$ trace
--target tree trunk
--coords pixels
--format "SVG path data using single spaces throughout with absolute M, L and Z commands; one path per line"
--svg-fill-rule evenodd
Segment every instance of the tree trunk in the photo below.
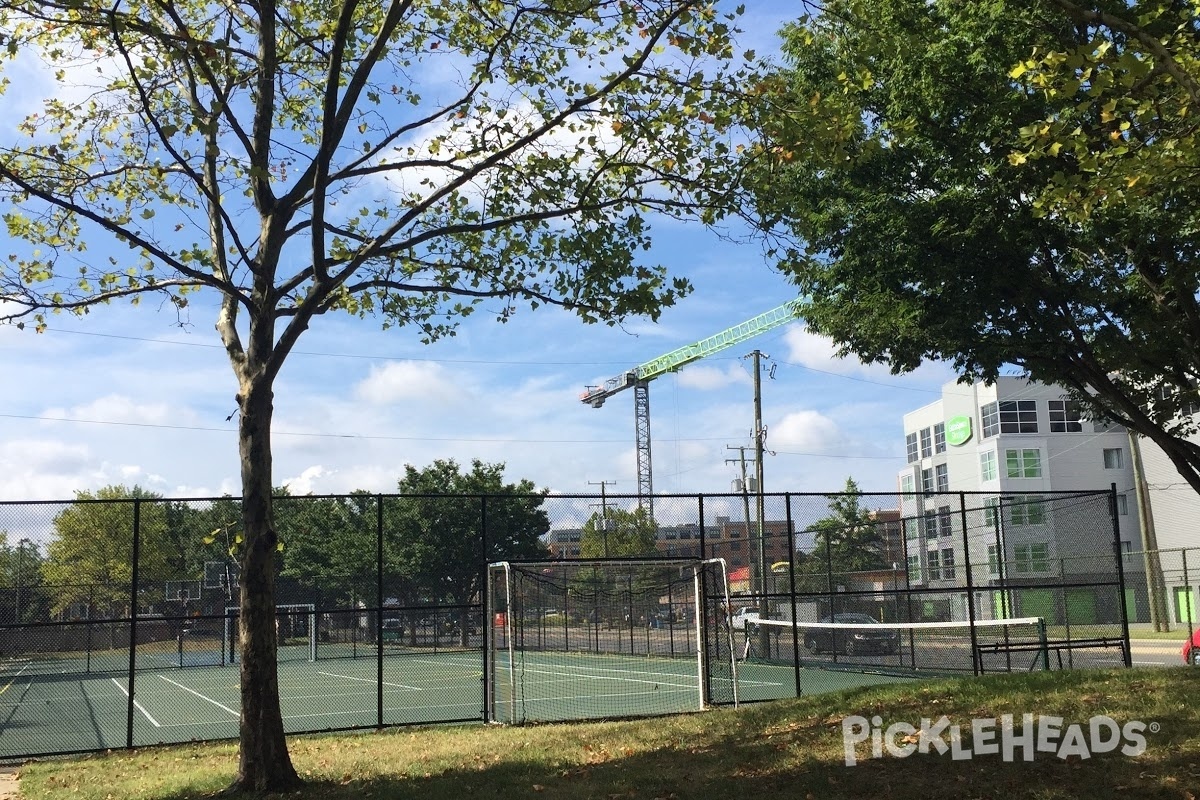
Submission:
M 230 789 L 262 793 L 288 790 L 302 783 L 291 762 L 287 749 L 280 705 L 277 669 L 277 635 L 275 611 L 275 557 L 278 539 L 273 520 L 270 435 L 273 401 L 270 385 L 246 390 L 243 383 L 239 428 L 239 443 L 243 492 L 243 545 L 240 597 L 239 647 L 241 660 L 240 756 L 238 774 Z

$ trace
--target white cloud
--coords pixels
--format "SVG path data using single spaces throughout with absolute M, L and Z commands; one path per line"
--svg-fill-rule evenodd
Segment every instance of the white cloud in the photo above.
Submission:
M 190 409 L 165 403 L 139 403 L 133 399 L 119 394 L 110 394 L 86 403 L 66 408 L 48 408 L 40 416 L 50 420 L 63 418 L 101 421 L 113 424 L 171 425 L 190 424 L 196 419 Z
M 445 368 L 432 362 L 403 361 L 389 363 L 372 368 L 369 375 L 354 387 L 354 397 L 373 406 L 386 406 L 405 401 L 447 402 L 462 397 L 464 387 L 450 376 Z
M 780 422 L 769 428 L 768 448 L 773 449 L 820 454 L 836 452 L 844 448 L 849 439 L 834 420 L 816 411 L 803 410 L 787 414 Z
M 277 483 L 287 486 L 291 495 L 301 495 L 323 493 L 316 488 L 317 484 L 326 480 L 334 474 L 319 464 L 304 469 L 298 477 L 280 479 Z
M 731 364 L 723 367 L 704 365 L 692 365 L 682 370 L 678 376 L 678 384 L 681 388 L 694 389 L 705 391 L 716 390 L 739 384 L 748 385 L 752 384 L 752 378 L 740 364 Z

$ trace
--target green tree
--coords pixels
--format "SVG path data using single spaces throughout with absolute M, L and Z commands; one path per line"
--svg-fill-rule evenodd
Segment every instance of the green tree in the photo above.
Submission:
M 374 315 L 427 341 L 451 334 L 458 320 L 489 300 L 501 322 L 522 306 L 561 305 L 587 322 L 617 323 L 628 315 L 655 316 L 690 288 L 638 255 L 649 247 L 651 216 L 719 218 L 737 181 L 730 124 L 744 78 L 733 62 L 732 19 L 705 0 L 537 0 L 524 4 L 472 0 L 299 3 L 127 2 L 4 0 L 0 4 L 6 66 L 27 53 L 61 88 L 20 125 L 21 139 L 0 143 L 0 194 L 6 202 L 11 257 L 0 266 L 0 320 L 43 327 L 49 311 L 84 313 L 95 304 L 157 296 L 186 316 L 194 293 L 206 289 L 219 302 L 215 322 L 236 381 L 242 493 L 240 762 L 234 786 L 263 791 L 300 783 L 288 756 L 279 704 L 274 635 L 275 525 L 273 521 L 271 435 L 275 381 L 304 331 L 323 313 Z
M 285 546 L 280 574 L 321 595 L 323 607 L 351 607 L 356 602 L 374 598 L 376 593 L 377 515 L 378 495 L 355 491 L 350 496 L 327 498 L 298 497 L 279 503 L 279 535 Z
M 632 510 L 608 508 L 594 514 L 583 524 L 580 542 L 580 555 L 584 558 L 619 558 L 656 555 L 657 525 L 643 506 Z
M 1092 418 L 1114 420 L 1159 445 L 1192 487 L 1200 491 L 1200 447 L 1187 440 L 1196 430 L 1194 417 L 1180 412 L 1200 401 L 1200 319 L 1196 259 L 1200 246 L 1200 185 L 1191 180 L 1194 132 L 1178 142 L 1172 132 L 1193 131 L 1187 89 L 1171 70 L 1191 71 L 1196 44 L 1194 8 L 1180 4 L 1112 4 L 1123 18 L 1141 18 L 1158 43 L 1062 11 L 1069 3 L 971 3 L 916 0 L 832 0 L 819 16 L 803 18 L 785 30 L 787 65 L 758 85 L 760 141 L 754 186 L 761 221 L 778 233 L 782 265 L 812 302 L 805 314 L 814 330 L 833 338 L 844 352 L 906 372 L 928 359 L 948 360 L 968 380 L 991 380 L 1015 364 L 1036 380 L 1064 386 Z M 1149 156 L 1150 149 L 1161 156 L 1140 189 L 1133 150 Z M 1159 59 L 1158 45 L 1174 49 L 1174 66 Z M 1171 161 L 1176 144 L 1186 151 L 1182 162 Z
M 861 492 L 856 482 L 848 477 L 843 494 L 831 496 L 829 504 L 830 514 L 810 526 L 809 531 L 814 533 L 816 559 L 806 559 L 824 568 L 825 558 L 829 559 L 836 574 L 879 569 L 890 566 L 885 563 L 883 555 L 884 539 L 870 509 L 861 506 Z
M 53 536 L 48 545 L 42 573 L 52 597 L 54 611 L 60 613 L 72 606 L 85 605 L 103 613 L 129 615 L 133 580 L 133 549 L 136 512 L 139 535 L 138 588 L 148 588 L 144 602 L 154 602 L 162 599 L 166 581 L 178 578 L 170 566 L 172 550 L 167 532 L 165 507 L 159 495 L 136 486 L 132 488 L 116 485 L 101 488 L 95 492 L 77 492 L 74 501 L 53 518 Z
M 542 538 L 550 529 L 549 518 L 542 507 L 547 493 L 525 479 L 513 484 L 504 482 L 504 464 L 472 460 L 470 472 L 464 472 L 455 460 L 438 460 L 422 470 L 408 464 L 397 488 L 403 497 L 396 499 L 393 513 L 389 514 L 385 558 L 389 570 L 404 577 L 419 601 L 457 605 L 460 634 L 465 645 L 470 629 L 467 606 L 482 596 L 484 577 L 479 568 L 482 559 L 489 563 L 511 559 L 535 559 L 548 557 L 549 551 Z
M 0 530 L 0 621 L 18 623 L 44 620 L 48 608 L 42 588 L 44 559 L 36 543 L 27 538 L 21 538 L 10 546 L 8 531 Z

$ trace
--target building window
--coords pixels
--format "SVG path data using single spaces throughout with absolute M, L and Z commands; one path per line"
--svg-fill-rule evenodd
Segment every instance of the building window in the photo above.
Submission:
M 1127 564 L 1132 562 L 1133 543 L 1130 541 L 1121 541 L 1121 548 L 1123 559 Z
M 924 512 L 925 534 L 927 538 L 935 538 L 938 533 L 938 525 L 937 512 L 934 510 L 928 510 Z
M 933 454 L 931 428 L 924 428 L 919 431 L 920 443 L 920 453 L 922 458 L 930 457 Z
M 918 583 L 923 581 L 921 565 L 919 554 L 911 554 L 906 558 L 908 575 L 910 583 Z
M 981 412 L 983 435 L 984 439 L 996 435 L 1000 432 L 1000 426 L 998 408 L 998 402 L 993 402 L 981 406 Z
M 933 429 L 934 437 L 934 450 L 935 454 L 946 452 L 947 448 L 944 423 L 936 423 Z
M 950 537 L 953 533 L 952 519 L 950 506 L 943 506 L 938 509 L 937 515 L 938 527 L 938 535 L 942 537 Z
M 931 469 L 922 469 L 922 482 L 923 492 L 932 493 L 934 490 L 935 485 L 934 480 L 934 471 Z
M 999 551 L 997 545 L 987 545 L 987 551 L 988 571 L 990 576 L 999 576 L 1000 572 L 1000 564 Z
M 741 541 L 731 541 L 729 544 L 730 551 L 741 551 Z
M 913 474 L 906 474 L 900 477 L 901 493 L 908 495 L 914 494 L 915 480 Z
M 1045 508 L 1040 495 L 1015 495 L 1008 499 L 1012 525 L 1039 525 L 1045 523 Z
M 901 521 L 905 532 L 905 538 L 909 540 L 914 540 L 919 538 L 920 532 L 916 519 L 905 519 Z
M 1035 449 L 1006 450 L 1006 474 L 1008 478 L 1042 478 L 1042 472 L 1040 460 L 1040 451 Z
M 1123 450 L 1120 448 L 1104 448 L 1103 453 L 1104 469 L 1123 469 Z
M 999 402 L 1000 432 L 1006 433 L 1037 434 L 1038 430 L 1036 407 L 1036 402 L 1032 400 Z
M 942 576 L 938 550 L 931 550 L 927 552 L 927 560 L 929 580 L 939 580 Z
M 999 527 L 1000 515 L 999 517 L 1000 499 L 997 497 L 984 498 L 983 504 L 984 516 L 986 525 L 990 528 L 995 529 Z
M 948 465 L 944 464 L 939 464 L 935 466 L 935 472 L 936 490 L 939 492 L 949 492 L 948 471 Z
M 955 559 L 953 549 L 941 549 L 941 569 L 943 579 L 950 580 L 955 579 Z
M 990 481 L 997 479 L 997 460 L 995 451 L 985 451 L 980 453 L 980 476 L 982 481 Z
M 1126 495 L 1122 494 L 1116 494 L 1116 501 L 1117 511 L 1119 515 L 1128 515 L 1128 499 Z
M 918 438 L 916 433 L 906 434 L 907 463 L 914 463 L 920 460 L 918 445 Z
M 1082 432 L 1082 417 L 1079 405 L 1075 400 L 1050 400 L 1049 405 L 1050 432 Z
M 1049 549 L 1047 543 L 1030 543 L 1014 545 L 1014 560 L 1015 572 L 1019 574 L 1038 573 L 1045 573 L 1049 571 Z

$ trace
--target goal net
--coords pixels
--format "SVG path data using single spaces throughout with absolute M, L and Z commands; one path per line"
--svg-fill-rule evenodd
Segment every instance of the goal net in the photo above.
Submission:
M 317 617 L 314 604 L 281 604 L 276 606 L 277 654 L 278 661 L 315 661 L 317 657 Z M 225 608 L 223 643 L 223 651 L 230 664 L 237 662 L 240 610 L 236 605 Z
M 489 565 L 486 597 L 488 633 L 485 637 L 488 663 L 487 699 L 490 720 L 509 723 L 666 714 L 737 702 L 736 662 L 732 632 L 728 624 L 729 584 L 724 560 L 669 559 L 587 559 L 568 561 L 502 562 Z
M 759 619 L 749 620 L 735 636 L 743 659 L 814 668 L 838 668 L 899 674 L 1008 672 L 1050 669 L 1045 621 L 1038 617 L 987 620 L 903 623 L 881 623 L 865 613 L 842 613 L 818 622 Z

